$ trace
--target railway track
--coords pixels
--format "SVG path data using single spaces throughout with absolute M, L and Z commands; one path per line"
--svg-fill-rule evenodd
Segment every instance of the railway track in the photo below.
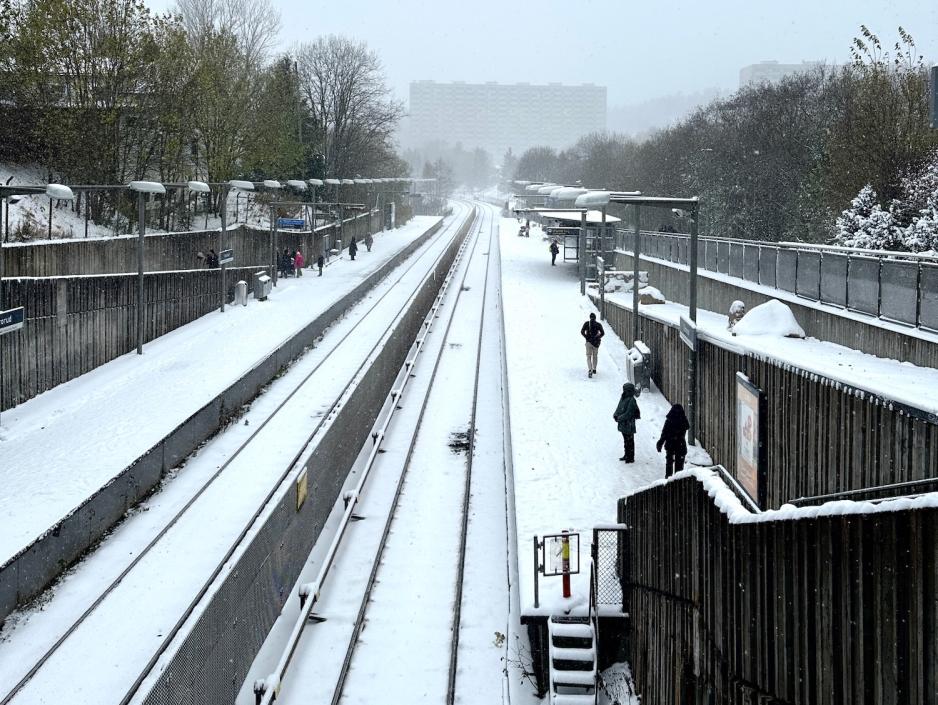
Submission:
M 438 527 L 447 535 L 446 550 L 454 559 L 438 577 L 446 594 L 418 594 L 421 611 L 436 603 L 434 630 L 448 640 L 446 664 L 440 664 L 437 686 L 448 704 L 455 702 L 459 659 L 459 639 L 463 599 L 462 592 L 473 481 L 473 469 L 480 380 L 479 367 L 485 320 L 489 259 L 497 230 L 491 209 L 485 208 L 465 253 L 458 256 L 426 321 L 428 332 L 417 344 L 403 372 L 419 369 L 418 382 L 405 396 L 400 389 L 394 407 L 406 410 L 398 427 L 385 421 L 370 457 L 379 464 L 367 493 L 361 483 L 349 493 L 342 524 L 314 580 L 299 589 L 308 597 L 273 673 L 255 682 L 256 702 L 362 702 L 354 690 L 364 688 L 366 701 L 374 698 L 375 675 L 359 661 L 370 661 L 358 653 L 365 625 L 370 623 L 369 634 L 374 634 L 382 612 L 406 620 L 405 611 L 414 607 L 386 597 L 379 586 L 395 581 L 405 569 L 397 557 L 415 532 L 423 537 Z M 440 471 L 445 465 L 448 479 L 460 480 L 460 491 L 443 497 L 426 477 L 413 477 L 413 470 L 430 462 Z M 463 460 L 430 461 L 435 452 L 452 455 L 444 440 L 454 425 L 461 429 L 454 442 Z M 324 605 L 326 616 L 341 612 L 335 619 L 324 623 L 314 610 Z M 354 513 L 367 519 L 347 530 Z M 316 668 L 316 679 L 303 677 L 308 668 Z M 435 642 L 433 650 L 438 657 L 443 645 Z M 337 564 L 336 576 L 329 576 L 332 565 Z
M 321 360 L 207 479 L 119 573 L 27 668 L 0 700 L 0 704 L 52 700 L 63 682 L 71 682 L 56 666 L 63 665 L 68 673 L 80 671 L 88 651 L 82 644 L 99 642 L 93 635 L 101 632 L 104 613 L 124 622 L 111 641 L 132 640 L 133 626 L 138 617 L 126 607 L 146 605 L 147 571 L 151 575 L 159 570 L 160 562 L 176 561 L 180 534 L 184 524 L 212 523 L 212 517 L 204 515 L 201 503 L 213 493 L 232 483 L 228 476 L 241 466 L 250 466 L 265 454 L 263 448 L 285 417 L 296 418 L 298 404 L 319 381 L 331 360 L 348 355 L 357 343 L 350 342 L 351 334 L 380 315 L 391 315 L 389 320 L 397 320 L 410 303 L 413 293 L 398 307 L 390 294 L 400 286 L 412 286 L 412 292 L 418 292 L 425 277 L 419 276 L 420 271 L 431 271 L 458 234 L 464 219 L 454 218 L 431 244 L 391 275 L 395 280 L 370 305 L 341 340 L 335 341 L 330 350 L 320 350 Z M 130 678 L 111 675 L 94 684 L 95 701 L 127 703 L 133 699 L 142 684 L 205 597 L 212 585 L 263 514 L 265 509 L 326 426 L 384 339 L 381 335 L 364 355 L 355 355 L 362 363 L 326 405 L 316 413 L 318 419 L 300 446 L 277 464 L 282 470 L 266 480 L 261 501 L 252 500 L 255 509 L 245 522 L 241 513 L 240 527 L 232 527 L 233 519 L 225 517 L 226 538 L 215 541 L 211 571 L 201 570 L 197 590 L 184 592 L 173 605 L 171 623 L 165 621 L 156 627 L 158 643 L 152 648 L 152 634 L 146 634 L 147 651 L 115 654 L 118 658 L 144 663 L 128 688 Z M 137 586 L 142 594 L 134 596 L 132 592 Z M 81 701 L 92 702 L 84 692 Z

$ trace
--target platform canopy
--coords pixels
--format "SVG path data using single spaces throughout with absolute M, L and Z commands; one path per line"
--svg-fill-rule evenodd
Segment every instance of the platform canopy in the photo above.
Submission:
M 532 209 L 533 212 L 539 212 L 544 220 L 556 220 L 568 225 L 570 224 L 577 225 L 581 222 L 581 215 L 580 211 L 564 211 L 548 210 L 542 213 L 537 209 Z M 601 210 L 588 210 L 586 219 L 588 224 L 601 224 L 603 219 Z M 620 218 L 606 214 L 606 223 L 615 223 L 620 222 Z

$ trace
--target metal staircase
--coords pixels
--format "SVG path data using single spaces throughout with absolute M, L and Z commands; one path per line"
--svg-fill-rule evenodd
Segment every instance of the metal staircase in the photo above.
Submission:
M 551 705 L 594 705 L 597 697 L 597 660 L 596 633 L 594 623 L 589 617 L 551 617 L 548 621 L 549 642 L 550 680 Z

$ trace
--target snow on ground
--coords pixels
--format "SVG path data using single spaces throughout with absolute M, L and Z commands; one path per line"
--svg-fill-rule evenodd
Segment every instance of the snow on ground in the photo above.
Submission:
M 727 330 L 727 315 L 698 309 L 697 327 L 699 335 L 720 345 L 744 353 L 751 352 L 763 358 L 778 361 L 899 403 L 905 404 L 938 415 L 938 369 L 918 366 L 911 363 L 882 358 L 837 344 L 812 338 L 793 338 L 780 335 L 744 334 L 746 327 L 741 325 L 756 309 L 751 309 L 736 327 L 737 336 Z M 678 326 L 680 316 L 687 316 L 688 310 L 685 305 L 669 302 L 664 304 L 640 305 L 641 314 L 673 326 Z M 606 299 L 631 310 L 631 296 L 611 294 Z
M 0 481 L 5 489 L 0 499 L 0 563 L 4 562 L 73 509 L 172 430 L 358 284 L 437 221 L 436 217 L 417 217 L 402 228 L 377 235 L 372 253 L 363 253 L 357 260 L 334 259 L 322 278 L 311 276 L 282 280 L 267 303 L 250 300 L 248 307 L 228 306 L 225 314 L 211 313 L 146 345 L 142 358 L 132 352 L 3 413 L 0 434 Z
M 552 268 L 547 245 L 538 238 L 518 238 L 516 219 L 501 219 L 502 268 L 511 419 L 521 605 L 525 614 L 556 614 L 567 608 L 585 611 L 588 603 L 589 546 L 594 525 L 615 523 L 617 498 L 664 476 L 664 457 L 654 448 L 670 404 L 657 392 L 644 391 L 638 400 L 642 415 L 636 436 L 636 463 L 628 465 L 618 459 L 622 454 L 622 438 L 612 417 L 627 376 L 626 347 L 607 324 L 594 379 L 588 379 L 584 341 L 578 332 L 589 313 L 596 311 L 587 298 L 579 295 L 576 263 L 560 261 Z M 580 575 L 574 576 L 573 599 L 562 599 L 560 578 L 540 578 L 540 609 L 533 608 L 532 536 L 559 533 L 563 528 L 580 532 Z

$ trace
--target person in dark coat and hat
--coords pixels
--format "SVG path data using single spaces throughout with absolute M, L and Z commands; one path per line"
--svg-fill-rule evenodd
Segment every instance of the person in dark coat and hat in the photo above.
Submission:
M 630 463 L 634 463 L 635 457 L 635 451 L 634 436 L 636 432 L 636 420 L 640 418 L 640 411 L 635 396 L 635 385 L 631 383 L 624 383 L 623 391 L 613 417 L 617 423 L 619 432 L 623 435 L 624 455 L 620 460 Z
M 664 447 L 666 455 L 666 477 L 670 477 L 675 472 L 680 472 L 683 468 L 687 450 L 685 435 L 689 428 L 689 423 L 682 405 L 674 404 L 667 414 L 661 435 L 656 445 L 659 454 Z
M 348 250 L 351 260 L 355 260 L 355 255 L 356 257 L 358 247 L 356 241 L 355 237 L 352 237 L 348 247 Z

